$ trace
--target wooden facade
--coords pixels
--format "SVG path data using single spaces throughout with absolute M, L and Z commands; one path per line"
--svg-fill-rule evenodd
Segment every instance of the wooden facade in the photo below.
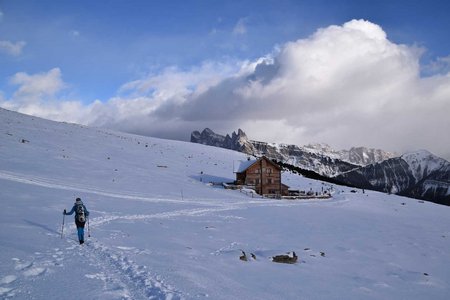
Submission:
M 266 157 L 264 156 L 256 160 L 243 162 L 236 174 L 236 183 L 239 185 L 244 185 L 253 187 L 258 194 L 263 195 L 288 195 L 288 186 L 281 183 L 281 167 L 276 164 Z

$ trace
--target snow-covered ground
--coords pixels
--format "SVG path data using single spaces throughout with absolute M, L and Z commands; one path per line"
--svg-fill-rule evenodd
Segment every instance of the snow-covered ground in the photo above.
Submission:
M 322 299 L 450 299 L 450 207 L 374 192 L 352 192 L 347 188 L 335 186 L 334 198 L 324 200 L 270 200 L 250 197 L 238 191 L 226 190 L 208 183 L 234 180 L 233 163 L 246 157 L 240 153 L 196 144 L 136 136 L 71 124 L 57 123 L 18 114 L 0 109 L 0 199 L 2 206 L 0 213 L 0 299 Z M 61 235 L 64 208 L 70 209 L 76 197 L 81 197 L 90 211 L 90 237 L 85 245 L 77 245 L 73 216 L 66 216 L 63 239 Z M 294 188 L 319 191 L 330 186 L 285 172 L 283 182 Z M 298 264 L 274 264 L 269 257 L 294 250 L 299 257 Z M 256 260 L 240 261 L 241 250 L 256 254 Z

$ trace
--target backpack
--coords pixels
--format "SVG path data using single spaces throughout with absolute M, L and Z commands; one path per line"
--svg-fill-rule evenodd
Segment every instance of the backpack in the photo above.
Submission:
M 84 223 L 86 221 L 85 210 L 83 204 L 77 204 L 76 211 L 76 218 L 79 222 Z

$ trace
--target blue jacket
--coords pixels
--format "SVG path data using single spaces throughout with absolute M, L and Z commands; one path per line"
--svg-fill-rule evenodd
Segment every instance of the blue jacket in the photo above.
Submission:
M 70 211 L 65 213 L 65 215 L 72 215 L 75 211 L 75 220 L 77 216 L 76 209 L 76 208 L 78 204 L 76 203 L 74 203 L 74 205 Z M 84 204 L 80 201 L 82 203 L 80 203 L 83 207 L 85 212 L 85 216 L 87 217 L 89 216 L 89 212 Z

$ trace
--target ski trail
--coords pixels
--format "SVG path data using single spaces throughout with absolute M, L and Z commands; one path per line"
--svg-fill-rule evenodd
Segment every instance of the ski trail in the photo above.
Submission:
M 129 258 L 129 253 L 140 254 L 144 253 L 149 254 L 147 250 L 141 251 L 131 247 L 120 247 L 112 248 L 107 246 L 95 239 L 88 239 L 86 244 L 82 246 L 74 245 L 73 248 L 80 248 L 79 254 L 79 259 L 88 260 L 92 269 L 101 270 L 97 272 L 84 275 L 88 278 L 101 281 L 104 286 L 103 291 L 105 295 L 111 298 L 130 299 L 185 299 L 183 294 L 164 282 L 160 276 L 151 272 L 146 266 L 139 265 Z M 153 219 L 165 219 L 174 218 L 182 216 L 200 216 L 239 208 L 233 204 L 226 207 L 198 208 L 177 210 L 147 215 L 125 215 L 98 217 L 91 220 L 92 226 L 100 226 L 118 220 L 130 220 L 137 221 Z
M 129 215 L 112 215 L 94 218 L 90 220 L 90 226 L 99 226 L 118 220 L 142 220 L 144 221 L 154 219 L 168 219 L 183 216 L 202 216 L 213 213 L 232 210 L 239 209 L 239 206 L 235 205 L 229 205 L 225 207 L 223 206 L 219 207 L 201 208 L 187 209 L 171 211 L 153 214 L 145 215 L 141 214 Z
M 126 299 L 183 299 L 182 293 L 176 290 L 172 287 L 164 282 L 159 276 L 152 274 L 145 266 L 141 266 L 135 263 L 121 252 L 110 248 L 97 241 L 90 240 L 87 245 L 82 246 L 79 254 L 84 259 L 88 258 L 90 264 L 102 270 L 102 272 L 94 274 L 86 274 L 86 277 L 101 280 L 107 285 L 104 292 L 117 295 L 119 293 L 121 298 Z
M 168 284 L 158 275 L 151 273 L 146 266 L 139 265 L 124 255 L 130 249 L 112 249 L 95 240 L 89 239 L 85 245 L 80 246 L 72 236 L 60 240 L 58 235 L 53 235 L 58 246 L 50 248 L 43 252 L 36 252 L 30 256 L 25 258 L 11 257 L 13 267 L 9 272 L 0 276 L 0 299 L 28 299 L 36 290 L 36 284 L 50 280 L 59 274 L 73 271 L 73 265 L 83 266 L 88 265 L 85 271 L 77 269 L 87 280 L 99 280 L 102 285 L 99 296 L 103 299 L 127 299 L 131 300 L 148 299 L 166 299 L 171 300 L 184 299 L 183 293 L 175 289 Z
M 171 198 L 156 197 L 149 197 L 145 195 L 136 193 L 131 191 L 127 191 L 119 193 L 101 189 L 91 186 L 85 185 L 69 184 L 52 179 L 24 174 L 14 173 L 0 170 L 0 179 L 12 181 L 21 183 L 34 185 L 47 188 L 67 190 L 94 194 L 114 198 L 143 201 L 156 203 L 159 202 L 183 204 L 191 204 L 206 205 L 211 206 L 211 199 L 204 199 L 200 200 L 187 198 L 183 200 L 179 200 Z M 218 202 L 217 205 L 221 205 Z
M 271 206 L 276 206 L 297 205 L 301 202 L 285 202 L 278 200 L 268 199 L 264 199 L 264 203 L 258 200 L 250 200 L 246 198 L 241 199 L 232 203 L 224 203 L 218 202 L 213 199 L 205 198 L 185 198 L 182 200 L 172 198 L 158 197 L 150 197 L 144 194 L 139 194 L 132 191 L 128 191 L 118 192 L 101 189 L 83 184 L 69 184 L 57 180 L 25 174 L 16 173 L 0 170 L 0 179 L 39 186 L 48 188 L 74 191 L 99 195 L 113 198 L 133 200 L 155 203 L 163 203 L 186 204 L 190 205 L 194 204 L 204 206 L 224 207 L 224 210 L 229 210 L 237 208 L 242 205 L 247 206 L 250 204 L 254 205 Z M 332 198 L 318 201 L 314 200 L 310 201 L 306 200 L 301 201 L 302 204 L 311 204 L 341 202 L 333 196 Z M 233 204 L 233 208 L 228 207 Z

